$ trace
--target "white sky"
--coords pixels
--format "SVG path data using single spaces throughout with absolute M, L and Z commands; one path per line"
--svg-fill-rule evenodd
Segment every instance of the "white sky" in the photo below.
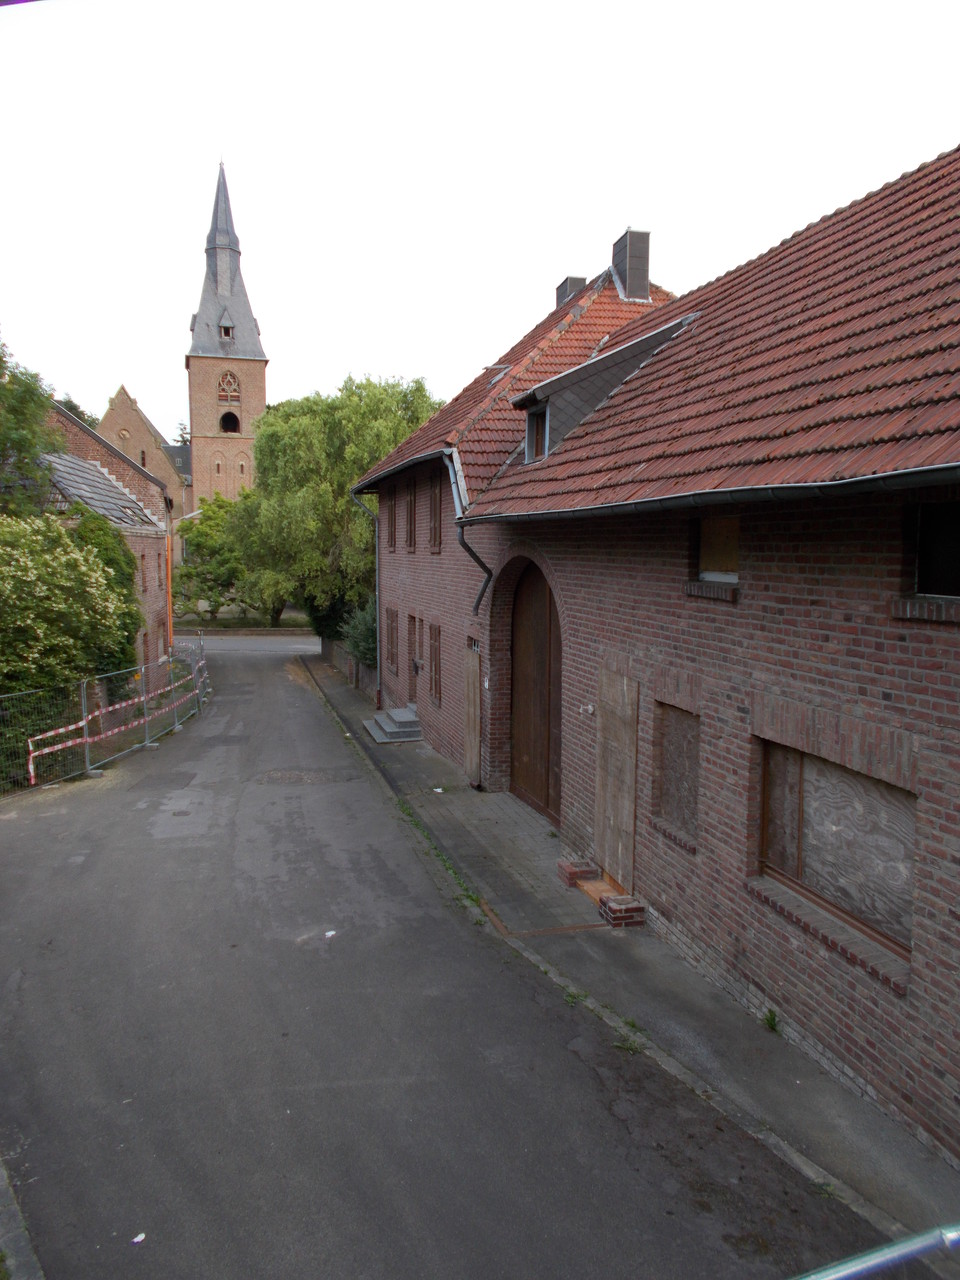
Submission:
M 245 282 L 268 358 L 267 401 L 335 391 L 345 376 L 424 377 L 432 393 L 448 399 L 553 307 L 555 286 L 567 275 L 593 276 L 609 262 L 611 245 L 628 225 L 651 231 L 651 279 L 679 293 L 711 279 L 822 216 L 960 143 L 955 61 L 960 25 L 958 3 L 676 3 L 490 0 L 472 8 L 445 0 L 310 3 L 306 0 L 43 0 L 0 7 L 0 112 L 5 134 L 0 220 L 0 336 L 15 359 L 98 415 L 122 382 L 169 439 L 188 415 L 184 358 L 200 293 L 219 162 L 225 163 Z

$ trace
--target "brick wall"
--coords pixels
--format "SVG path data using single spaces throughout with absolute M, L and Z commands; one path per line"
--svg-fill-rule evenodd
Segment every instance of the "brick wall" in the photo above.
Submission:
M 540 566 L 557 599 L 563 645 L 562 822 L 565 837 L 587 856 L 593 851 L 598 672 L 603 665 L 636 679 L 639 695 L 634 890 L 651 905 L 650 920 L 678 949 L 759 1014 L 773 1006 L 787 1034 L 960 1158 L 960 1022 L 956 1010 L 960 969 L 960 739 L 960 628 L 956 607 L 918 609 L 904 594 L 903 499 L 886 497 L 757 506 L 740 510 L 740 572 L 734 600 L 688 593 L 690 528 L 687 515 L 466 528 L 467 538 L 496 573 L 477 620 L 470 610 L 483 576 L 455 541 L 449 485 L 444 490 L 444 546 L 439 556 L 429 553 L 429 468 L 417 471 L 417 549 L 405 550 L 405 476 L 397 486 L 397 546 L 388 552 L 381 525 L 381 603 L 399 610 L 398 670 L 382 672 L 385 706 L 406 702 L 410 688 L 407 614 L 442 626 L 443 688 L 439 706 L 428 697 L 425 671 L 417 681 L 417 702 L 426 738 L 457 763 L 463 760 L 463 652 L 474 635 L 481 644 L 482 783 L 491 788 L 507 788 L 510 778 L 510 632 L 513 591 L 521 571 L 531 560 Z M 916 797 L 912 949 L 906 960 L 760 874 L 763 739 L 781 743 L 906 790 Z M 655 821 L 658 708 L 667 705 L 699 717 L 698 815 L 694 852 Z
M 168 516 L 164 499 L 166 490 L 159 481 L 92 430 L 78 423 L 70 416 L 53 406 L 47 420 L 64 436 L 67 452 L 74 456 L 99 463 L 113 479 L 125 487 L 158 522 L 166 528 Z

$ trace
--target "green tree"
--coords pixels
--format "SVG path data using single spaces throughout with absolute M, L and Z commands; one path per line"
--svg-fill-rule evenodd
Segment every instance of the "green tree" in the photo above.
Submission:
M 60 398 L 59 402 L 61 406 L 76 418 L 93 430 L 98 430 L 100 422 L 100 418 L 85 411 L 73 399 L 68 393 L 65 397 Z
M 363 601 L 374 589 L 373 521 L 351 500 L 350 487 L 367 469 L 396 446 L 440 407 L 419 378 L 411 382 L 347 378 L 335 396 L 316 395 L 270 407 L 257 421 L 255 442 L 256 488 L 239 502 L 236 517 L 245 568 L 242 590 L 274 604 L 287 600 L 306 605 L 314 618 Z
M 183 521 L 180 526 L 185 546 L 184 561 L 175 573 L 173 588 L 178 609 L 199 613 L 206 612 L 211 620 L 215 620 L 220 609 L 233 598 L 243 568 L 234 531 L 233 514 L 234 504 L 217 493 L 212 499 L 200 498 L 199 515 Z
M 60 519 L 47 515 L 20 519 L 0 515 L 0 694 L 66 684 L 101 671 L 104 654 L 118 651 L 124 642 L 128 617 L 126 602 L 113 583 L 113 575 L 92 546 L 79 547 Z
M 122 607 L 118 618 L 119 633 L 107 632 L 96 660 L 96 671 L 101 672 L 126 670 L 137 664 L 136 639 L 144 621 L 140 610 L 136 586 L 137 562 L 121 532 L 106 517 L 77 502 L 70 510 L 67 530 L 73 542 L 79 547 L 92 549 L 108 572 L 113 589 L 121 597 Z
M 39 376 L 12 362 L 6 348 L 0 343 L 0 515 L 18 516 L 40 513 L 47 499 L 49 491 L 49 467 L 42 456 L 63 447 L 59 434 L 46 425 L 51 405 L 48 391 Z

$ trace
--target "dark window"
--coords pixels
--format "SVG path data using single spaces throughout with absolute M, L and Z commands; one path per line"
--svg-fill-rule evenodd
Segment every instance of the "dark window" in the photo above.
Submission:
M 234 327 L 231 325 L 220 325 L 220 335 L 221 339 L 232 339 L 233 337 Z
M 387 546 L 389 551 L 394 551 L 396 546 L 396 492 L 395 487 L 390 487 L 386 494 L 386 518 Z
M 141 553 L 141 581 L 142 591 L 146 593 L 147 587 L 147 581 L 146 558 L 145 554 Z
M 841 916 L 865 927 L 865 931 L 903 954 L 909 951 L 912 920 L 912 871 L 915 836 L 915 797 L 906 791 L 797 750 L 767 742 L 764 753 L 764 821 L 762 867 L 765 873 L 793 884 L 807 896 Z
M 143 450 L 141 450 L 141 466 L 145 468 L 146 462 L 146 452 Z
M 406 499 L 406 547 L 409 552 L 415 551 L 416 547 L 416 481 L 412 479 L 407 482 Z
M 547 410 L 546 406 L 528 412 L 527 423 L 526 459 L 528 462 L 545 456 L 547 449 Z
M 162 555 L 159 551 L 157 554 L 157 583 L 158 587 L 163 587 L 163 578 Z
M 442 476 L 438 474 L 431 478 L 430 507 L 430 548 L 432 553 L 439 553 L 441 549 L 442 525 Z
M 237 434 L 240 430 L 240 423 L 236 414 L 229 410 L 221 416 L 220 423 L 220 429 L 225 433 Z
M 440 637 L 440 625 L 430 624 L 429 629 L 429 665 L 430 695 L 438 704 L 441 699 Z
M 960 597 L 960 502 L 936 503 L 923 504 L 919 509 L 918 524 L 916 590 L 918 594 Z

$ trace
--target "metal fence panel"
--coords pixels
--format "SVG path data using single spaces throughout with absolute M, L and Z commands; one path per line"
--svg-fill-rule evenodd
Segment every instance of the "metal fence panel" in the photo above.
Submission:
M 0 794 L 17 788 L 50 784 L 93 771 L 109 761 L 150 744 L 168 732 L 176 732 L 187 719 L 200 713 L 210 690 L 201 632 L 196 638 L 176 645 L 173 657 L 127 670 L 99 674 L 74 686 L 0 696 Z

